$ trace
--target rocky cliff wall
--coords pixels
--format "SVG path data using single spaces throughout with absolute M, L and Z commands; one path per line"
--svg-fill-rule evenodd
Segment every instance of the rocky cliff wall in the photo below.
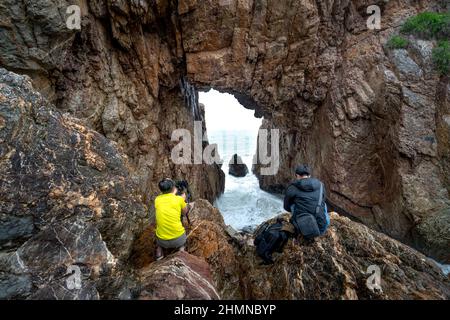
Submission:
M 185 65 L 175 1 L 160 1 L 156 3 L 144 1 L 77 1 L 81 9 L 81 29 L 68 29 L 67 23 L 72 21 L 66 10 L 73 3 L 69 1 L 26 1 L 22 2 L 2 0 L 0 4 L 1 35 L 0 40 L 0 65 L 9 70 L 27 74 L 32 78 L 35 88 L 60 110 L 71 114 L 87 126 L 99 132 L 109 139 L 118 143 L 129 157 L 129 168 L 146 202 L 150 201 L 157 193 L 157 182 L 163 178 L 187 179 L 192 183 L 194 196 L 212 200 L 223 191 L 224 178 L 217 166 L 197 165 L 175 166 L 170 159 L 171 151 L 176 143 L 170 141 L 173 130 L 180 128 L 189 130 L 193 133 L 194 121 L 204 121 L 204 114 L 198 103 L 197 92 L 185 76 Z
M 450 215 L 448 173 L 448 118 L 450 85 L 447 77 L 440 76 L 432 67 L 431 54 L 434 42 L 411 38 L 409 49 L 393 50 L 386 48 L 386 43 L 408 17 L 427 10 L 434 11 L 445 10 L 444 2 L 436 1 L 245 1 L 199 1 L 192 1 L 179 12 L 189 79 L 199 88 L 210 87 L 234 93 L 244 106 L 254 109 L 257 116 L 264 116 L 263 129 L 280 128 L 280 169 L 276 175 L 260 175 L 260 166 L 255 167 L 262 189 L 278 192 L 282 191 L 292 179 L 295 166 L 301 163 L 311 163 L 315 174 L 327 183 L 329 204 L 340 212 L 350 215 L 370 226 L 408 243 L 443 261 L 450 261 L 449 252 Z M 367 9 L 370 5 L 378 5 L 381 10 L 381 30 L 368 30 L 366 23 L 368 18 Z
M 127 265 L 134 241 L 149 220 L 148 211 L 127 168 L 128 159 L 118 145 L 84 125 L 77 119 L 69 115 L 62 115 L 39 94 L 34 91 L 29 77 L 13 74 L 0 67 L 0 277 L 0 299 L 84 299 L 117 298 L 132 273 Z M 67 284 L 73 271 L 80 283 Z
M 450 287 L 448 281 L 434 263 L 410 247 L 348 219 L 332 214 L 330 230 L 313 244 L 308 244 L 300 239 L 290 240 L 282 252 L 276 255 L 274 266 L 263 266 L 256 255 L 252 235 L 238 233 L 225 225 L 221 213 L 206 200 L 198 199 L 190 215 L 191 225 L 186 225 L 188 240 L 188 253 L 176 253 L 158 262 L 154 261 L 155 235 L 148 208 L 144 205 L 137 185 L 128 169 L 129 158 L 118 144 L 82 124 L 80 120 L 68 114 L 62 114 L 31 87 L 31 80 L 26 76 L 20 76 L 0 68 L 0 299 L 208 299 L 231 298 L 262 299 L 449 299 Z M 371 290 L 367 285 L 368 269 L 371 265 L 379 268 L 381 290 Z
M 57 108 L 78 118 L 84 124 L 118 143 L 129 157 L 129 170 L 146 202 L 156 194 L 156 181 L 165 176 L 183 177 L 191 181 L 196 195 L 211 200 L 223 190 L 223 177 L 216 166 L 174 166 L 169 159 L 171 146 L 170 135 L 174 128 L 193 128 L 193 120 L 203 120 L 196 90 L 212 87 L 235 94 L 245 107 L 254 109 L 257 117 L 265 116 L 265 127 L 281 129 L 280 169 L 275 176 L 260 176 L 261 185 L 265 190 L 281 191 L 291 179 L 296 163 L 309 162 L 328 187 L 328 201 L 339 211 L 352 215 L 371 227 L 411 244 L 442 261 L 449 261 L 448 133 L 449 89 L 448 78 L 438 76 L 430 66 L 430 49 L 434 43 L 415 39 L 408 50 L 389 50 L 383 45 L 407 17 L 425 10 L 443 10 L 446 1 L 333 1 L 204 0 L 112 1 L 108 0 L 80 1 L 82 15 L 81 30 L 69 30 L 66 25 L 68 1 L 22 1 L 2 0 L 1 9 L 0 65 L 10 70 L 30 75 L 36 86 Z M 381 9 L 381 30 L 368 30 L 366 26 L 368 5 L 378 5 Z

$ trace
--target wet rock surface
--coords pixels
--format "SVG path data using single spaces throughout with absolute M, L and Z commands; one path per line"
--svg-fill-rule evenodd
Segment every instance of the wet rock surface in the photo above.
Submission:
M 249 171 L 247 165 L 243 163 L 242 158 L 236 154 L 234 155 L 233 155 L 229 163 L 229 174 L 236 177 L 245 177 L 248 173 Z
M 193 196 L 212 200 L 224 190 L 224 176 L 218 165 L 192 164 L 175 165 L 171 160 L 170 150 L 178 143 L 170 141 L 174 129 L 185 129 L 194 134 L 194 121 L 202 121 L 205 117 L 199 104 L 197 91 L 184 75 L 184 56 L 182 50 L 181 35 L 177 21 L 177 1 L 158 1 L 157 5 L 145 0 L 136 2 L 103 0 L 84 1 L 80 2 L 81 16 L 80 29 L 68 28 L 74 16 L 66 12 L 72 2 L 64 0 L 34 2 L 30 1 L 19 2 L 6 0 L 0 4 L 0 20 L 5 22 L 0 27 L 0 66 L 9 70 L 27 74 L 32 78 L 34 87 L 60 110 L 71 114 L 87 127 L 97 131 L 120 146 L 129 158 L 129 169 L 139 191 L 148 204 L 158 193 L 157 182 L 167 177 L 179 180 L 187 180 L 191 183 Z
M 292 178 L 295 167 L 302 163 L 309 163 L 317 177 L 326 183 L 329 203 L 333 208 L 395 238 L 403 241 L 442 261 L 450 262 L 448 254 L 450 227 L 448 218 L 449 202 L 447 130 L 443 118 L 449 111 L 448 78 L 438 76 L 431 63 L 432 42 L 411 38 L 409 49 L 391 50 L 384 45 L 407 18 L 422 11 L 445 11 L 438 1 L 426 1 L 416 5 L 406 1 L 392 2 L 376 1 L 370 4 L 382 7 L 383 30 L 367 30 L 367 2 L 344 1 L 330 7 L 326 1 L 309 2 L 305 1 L 231 1 L 218 3 L 214 1 L 197 1 L 187 10 L 183 10 L 180 17 L 189 79 L 199 87 L 211 87 L 234 94 L 244 106 L 255 110 L 255 115 L 264 116 L 263 129 L 280 129 L 280 154 L 279 169 L 276 175 L 263 175 L 260 170 L 266 165 L 256 165 L 254 170 L 264 191 L 283 192 Z M 442 224 L 440 228 L 433 222 L 439 220 Z

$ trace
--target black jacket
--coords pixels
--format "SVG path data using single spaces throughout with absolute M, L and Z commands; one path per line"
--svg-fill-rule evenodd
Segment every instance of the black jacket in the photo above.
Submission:
M 325 208 L 325 200 L 326 198 L 325 187 L 323 187 L 323 193 L 320 213 L 316 216 L 316 208 L 319 200 L 320 188 L 321 183 L 318 179 L 312 178 L 308 178 L 306 179 L 299 179 L 292 183 L 286 190 L 284 201 L 284 209 L 289 212 L 291 212 L 291 206 L 295 204 L 293 214 L 305 213 L 309 213 L 315 216 L 317 222 L 320 230 L 324 229 L 326 225 L 326 217 L 324 212 Z

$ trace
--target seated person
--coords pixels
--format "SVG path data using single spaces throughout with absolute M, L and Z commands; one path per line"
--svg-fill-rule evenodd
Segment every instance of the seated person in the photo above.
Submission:
M 187 214 L 189 210 L 189 206 L 185 203 L 185 194 L 181 196 L 176 195 L 177 193 L 177 189 L 173 180 L 169 179 L 164 179 L 159 184 L 159 188 L 162 194 L 155 198 L 156 220 L 156 235 L 157 243 L 156 256 L 157 260 L 161 260 L 164 257 L 163 252 L 163 248 L 168 249 L 179 249 L 180 251 L 184 251 L 187 238 L 186 233 L 181 220 L 183 214 Z
M 302 165 L 297 167 L 295 172 L 296 180 L 287 188 L 284 201 L 284 209 L 292 214 L 309 213 L 315 217 L 321 236 L 325 233 L 330 223 L 330 218 L 327 210 L 325 188 L 320 180 L 311 177 L 311 170 L 309 166 L 305 165 Z M 319 202 L 321 209 L 319 212 L 315 212 Z M 319 199 L 320 195 L 320 190 L 322 184 L 322 192 L 321 199 Z

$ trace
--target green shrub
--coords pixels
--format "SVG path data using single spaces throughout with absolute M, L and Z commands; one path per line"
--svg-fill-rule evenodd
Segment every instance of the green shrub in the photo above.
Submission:
M 450 41 L 446 40 L 442 40 L 444 41 L 439 41 L 437 47 L 433 49 L 432 56 L 433 62 L 435 65 L 437 69 L 441 74 L 442 75 L 448 75 L 450 72 Z
M 404 34 L 411 34 L 428 40 L 433 39 L 438 40 L 438 45 L 433 50 L 432 55 L 432 59 L 436 69 L 440 72 L 441 75 L 448 75 L 450 72 L 450 41 L 447 39 L 450 39 L 450 12 L 445 13 L 429 12 L 423 12 L 406 20 L 402 26 L 400 32 Z M 404 48 L 408 45 L 408 41 L 400 36 L 394 36 L 388 41 L 388 46 L 395 49 Z
M 401 36 L 397 35 L 393 35 L 389 40 L 387 44 L 389 48 L 394 49 L 403 49 L 409 46 L 409 41 Z
M 427 39 L 434 38 L 450 38 L 450 13 L 423 12 L 406 20 L 401 29 L 401 32 L 407 34 L 413 34 Z

